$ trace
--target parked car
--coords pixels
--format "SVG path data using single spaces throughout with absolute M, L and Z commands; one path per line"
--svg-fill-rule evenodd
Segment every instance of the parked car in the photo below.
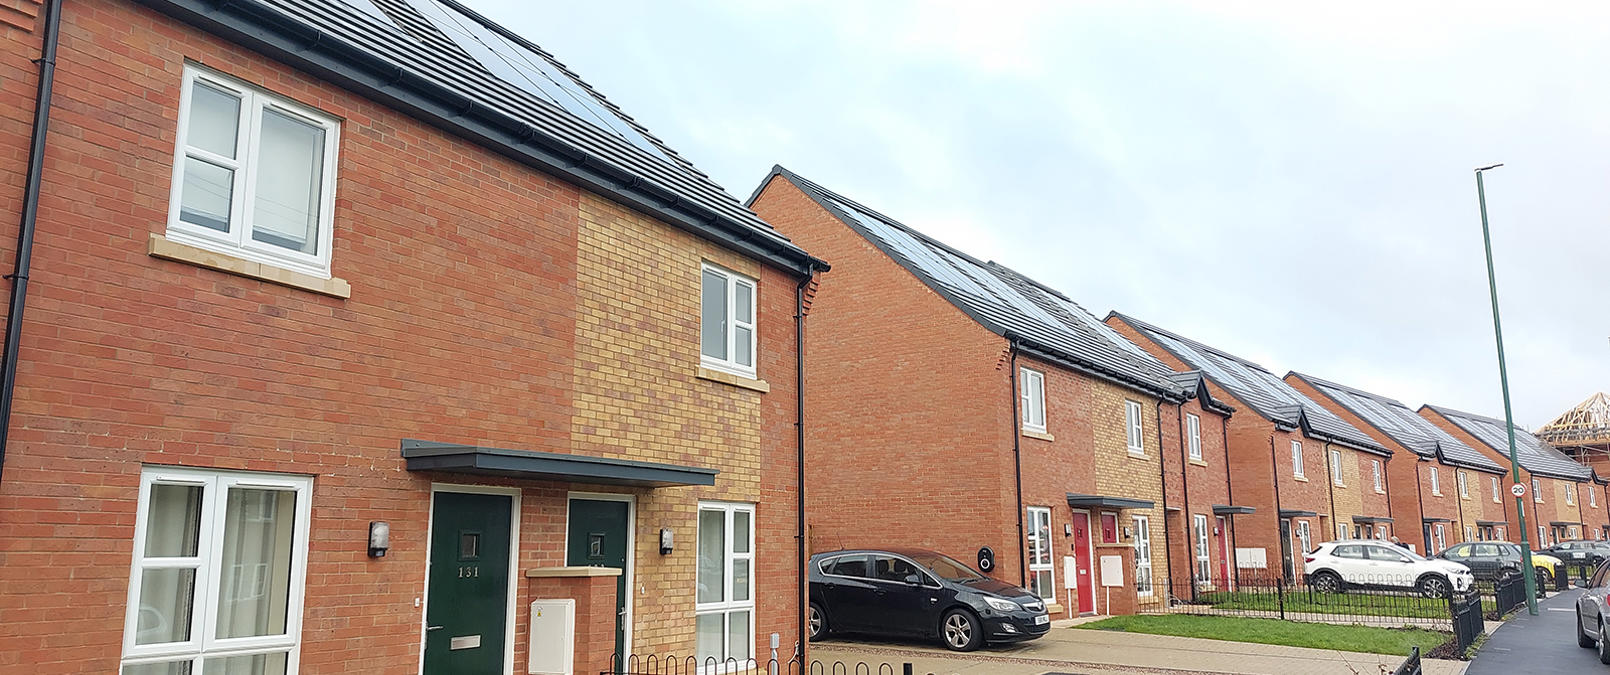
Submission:
M 1478 580 L 1491 582 L 1520 572 L 1523 562 L 1519 546 L 1513 543 L 1501 541 L 1461 542 L 1446 549 L 1438 556 L 1467 566 Z M 1542 553 L 1533 553 L 1533 562 L 1535 578 L 1540 589 L 1551 585 L 1559 559 Z
M 1445 597 L 1450 591 L 1461 592 L 1469 590 L 1475 581 L 1470 569 L 1459 563 L 1443 559 L 1428 559 L 1408 550 L 1377 540 L 1342 540 L 1322 543 L 1305 556 L 1305 578 L 1310 585 L 1323 592 L 1342 592 L 1352 588 L 1413 589 L 1426 597 Z
M 1038 638 L 1049 631 L 1049 619 L 1044 602 L 1025 589 L 981 575 L 960 562 L 936 552 L 916 549 L 839 550 L 812 556 L 809 567 L 809 634 L 812 639 L 831 633 L 856 633 L 894 636 L 937 637 L 950 650 L 970 651 L 990 642 L 1012 642 Z
M 1576 603 L 1576 629 L 1578 646 L 1585 648 L 1597 648 L 1600 661 L 1605 664 L 1610 664 L 1610 624 L 1610 618 L 1610 596 L 1610 564 L 1601 564 L 1595 571 L 1587 583 L 1588 589 L 1578 596 Z
M 1560 542 L 1541 551 L 1565 562 L 1575 565 L 1587 564 L 1596 568 L 1601 563 L 1610 558 L 1610 542 L 1589 540 Z

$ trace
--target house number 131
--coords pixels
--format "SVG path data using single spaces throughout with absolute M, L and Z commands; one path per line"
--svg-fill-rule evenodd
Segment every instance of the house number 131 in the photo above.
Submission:
M 460 566 L 458 569 L 458 578 L 479 578 L 479 566 Z

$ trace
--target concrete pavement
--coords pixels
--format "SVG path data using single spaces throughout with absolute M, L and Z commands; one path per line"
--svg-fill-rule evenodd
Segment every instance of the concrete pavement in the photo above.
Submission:
M 888 664 L 897 675 L 906 661 L 914 664 L 914 673 L 944 675 L 1035 675 L 1073 672 L 1097 675 L 1220 673 L 1342 675 L 1378 675 L 1391 672 L 1404 657 L 1190 638 L 1072 629 L 1068 621 L 1057 621 L 1049 635 L 1027 643 L 989 648 L 966 654 L 952 653 L 939 646 L 919 643 L 873 644 L 832 640 L 813 645 L 814 658 L 823 661 L 844 661 L 852 674 L 855 662 L 867 662 L 875 675 L 881 664 Z M 1459 675 L 1465 672 L 1465 662 L 1425 660 L 1427 675 Z
M 1571 590 L 1553 596 L 1539 603 L 1540 615 L 1533 618 L 1522 609 L 1491 635 L 1470 664 L 1467 675 L 1557 675 L 1610 672 L 1610 667 L 1599 663 L 1595 650 L 1578 648 L 1575 639 L 1575 602 L 1582 590 Z

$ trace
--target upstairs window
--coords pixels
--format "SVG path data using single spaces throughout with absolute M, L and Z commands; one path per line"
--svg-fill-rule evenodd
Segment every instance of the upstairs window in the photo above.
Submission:
M 1383 483 L 1382 466 L 1380 460 L 1372 460 L 1372 468 L 1373 484 L 1374 490 L 1378 493 L 1385 493 Z
M 1305 478 L 1305 473 L 1303 455 L 1303 448 L 1301 442 L 1295 440 L 1291 442 L 1291 450 L 1293 469 L 1293 475 L 1298 478 Z
M 1199 461 L 1203 459 L 1201 444 L 1200 423 L 1200 418 L 1194 414 L 1187 414 L 1186 421 L 1186 428 L 1189 458 Z
M 1589 492 L 1589 506 L 1593 508 L 1597 508 L 1598 507 L 1596 498 L 1597 490 L 1598 489 L 1590 487 Z
M 1490 484 L 1492 495 L 1492 501 L 1495 503 L 1500 503 L 1501 499 L 1499 485 L 1499 477 L 1490 477 Z
M 1531 480 L 1532 486 L 1532 490 L 1534 502 L 1541 503 L 1544 501 L 1541 489 L 1540 479 L 1534 478 Z
M 1468 499 L 1470 496 L 1467 484 L 1466 473 L 1456 470 L 1456 476 L 1458 492 L 1461 498 Z
M 1564 497 L 1566 505 L 1575 505 L 1574 485 L 1569 483 L 1563 484 L 1564 492 Z
M 1043 373 L 1022 367 L 1020 371 L 1020 379 L 1022 418 L 1023 429 L 1038 432 L 1047 432 L 1044 380 Z
M 1143 436 L 1143 428 L 1141 416 L 1142 410 L 1141 406 L 1138 402 L 1125 400 L 1125 408 L 1127 435 L 1127 448 L 1129 453 L 1133 455 L 1144 455 Z
M 756 342 L 755 327 L 756 305 L 756 283 L 754 279 L 705 263 L 702 268 L 701 313 L 701 361 L 703 366 L 753 378 L 756 373 L 755 362 Z
M 1436 496 L 1441 496 L 1440 487 L 1440 477 L 1437 467 L 1433 466 L 1428 467 L 1429 475 L 1429 481 L 1432 494 Z
M 330 255 L 339 125 L 335 118 L 197 67 L 187 66 L 184 72 L 167 237 L 182 243 L 323 278 L 330 277 Z
M 1332 479 L 1335 486 L 1344 486 L 1342 471 L 1342 456 L 1339 450 L 1332 449 L 1329 456 Z

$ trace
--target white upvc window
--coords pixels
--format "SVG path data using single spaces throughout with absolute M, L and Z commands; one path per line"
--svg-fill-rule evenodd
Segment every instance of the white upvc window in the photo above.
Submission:
M 1539 503 L 1545 502 L 1544 501 L 1542 493 L 1540 480 L 1534 477 L 1531 481 L 1534 502 Z
M 1195 549 L 1196 577 L 1201 584 L 1211 584 L 1210 543 L 1210 530 L 1207 516 L 1202 514 L 1193 514 L 1193 523 L 1195 539 Z
M 335 118 L 188 63 L 183 73 L 174 167 L 166 237 L 215 252 L 329 279 L 339 125 Z
M 311 477 L 150 467 L 141 474 L 121 664 L 124 674 L 212 672 L 295 673 L 298 667 L 312 484 Z
M 1563 484 L 1565 503 L 1568 505 L 1575 505 L 1575 495 L 1574 484 L 1568 483 Z
M 1468 525 L 1464 527 L 1464 541 L 1475 541 L 1475 529 L 1471 526 Z
M 1439 553 L 1446 549 L 1445 528 L 1443 523 L 1436 523 L 1434 530 L 1436 550 L 1434 553 Z
M 696 655 L 699 663 L 736 661 L 742 663 L 753 657 L 755 625 L 754 552 L 754 505 L 701 501 L 698 512 L 696 623 Z
M 1459 495 L 1462 499 L 1468 499 L 1470 496 L 1467 483 L 1467 477 L 1465 472 L 1456 469 L 1455 471 L 1458 491 Z
M 1151 557 L 1151 546 L 1149 526 L 1149 517 L 1137 515 L 1133 517 L 1133 524 L 1135 532 L 1135 578 L 1137 595 L 1144 596 L 1153 596 L 1153 569 Z
M 1495 476 L 1490 478 L 1490 484 L 1492 495 L 1492 501 L 1495 503 L 1501 503 L 1501 492 L 1499 486 L 1499 478 Z
M 1186 425 L 1188 449 L 1189 458 L 1200 461 L 1203 459 L 1201 443 L 1200 423 L 1200 419 L 1198 415 L 1188 413 L 1186 417 Z
M 1339 450 L 1331 449 L 1329 456 L 1331 474 L 1334 486 L 1344 486 L 1342 471 L 1342 455 Z
M 1347 523 L 1338 522 L 1336 525 L 1336 536 L 1337 540 L 1344 540 L 1349 538 L 1349 529 Z
M 1022 414 L 1023 429 L 1042 433 L 1047 431 L 1044 373 L 1026 368 L 1020 368 L 1020 391 Z
M 1374 490 L 1378 493 L 1385 493 L 1383 481 L 1382 464 L 1380 460 L 1372 460 L 1372 473 Z
M 1303 447 L 1301 441 L 1293 440 L 1291 443 L 1291 452 L 1294 477 L 1302 478 L 1305 477 L 1305 472 L 1303 454 Z
M 1589 506 L 1592 508 L 1598 508 L 1596 497 L 1597 493 L 1597 487 L 1590 487 L 1588 492 L 1589 496 Z
M 701 268 L 701 331 L 700 335 L 701 363 L 706 367 L 752 378 L 756 376 L 756 280 L 705 262 Z
M 1296 530 L 1303 554 L 1312 551 L 1313 547 L 1309 522 L 1305 520 L 1298 520 L 1296 523 Z
M 1127 433 L 1126 440 L 1128 452 L 1133 455 L 1144 455 L 1142 413 L 1142 407 L 1139 402 L 1125 400 L 1125 413 Z
M 1431 491 L 1434 496 L 1441 496 L 1440 487 L 1440 478 L 1438 469 L 1434 466 L 1429 466 L 1428 468 L 1430 485 Z
M 1542 525 L 1538 525 L 1538 538 L 1537 542 L 1540 547 L 1547 545 L 1547 531 L 1546 527 Z
M 1056 603 L 1057 597 L 1052 550 L 1053 544 L 1051 528 L 1051 509 L 1044 507 L 1026 507 L 1026 544 L 1030 586 L 1029 590 L 1048 603 Z

